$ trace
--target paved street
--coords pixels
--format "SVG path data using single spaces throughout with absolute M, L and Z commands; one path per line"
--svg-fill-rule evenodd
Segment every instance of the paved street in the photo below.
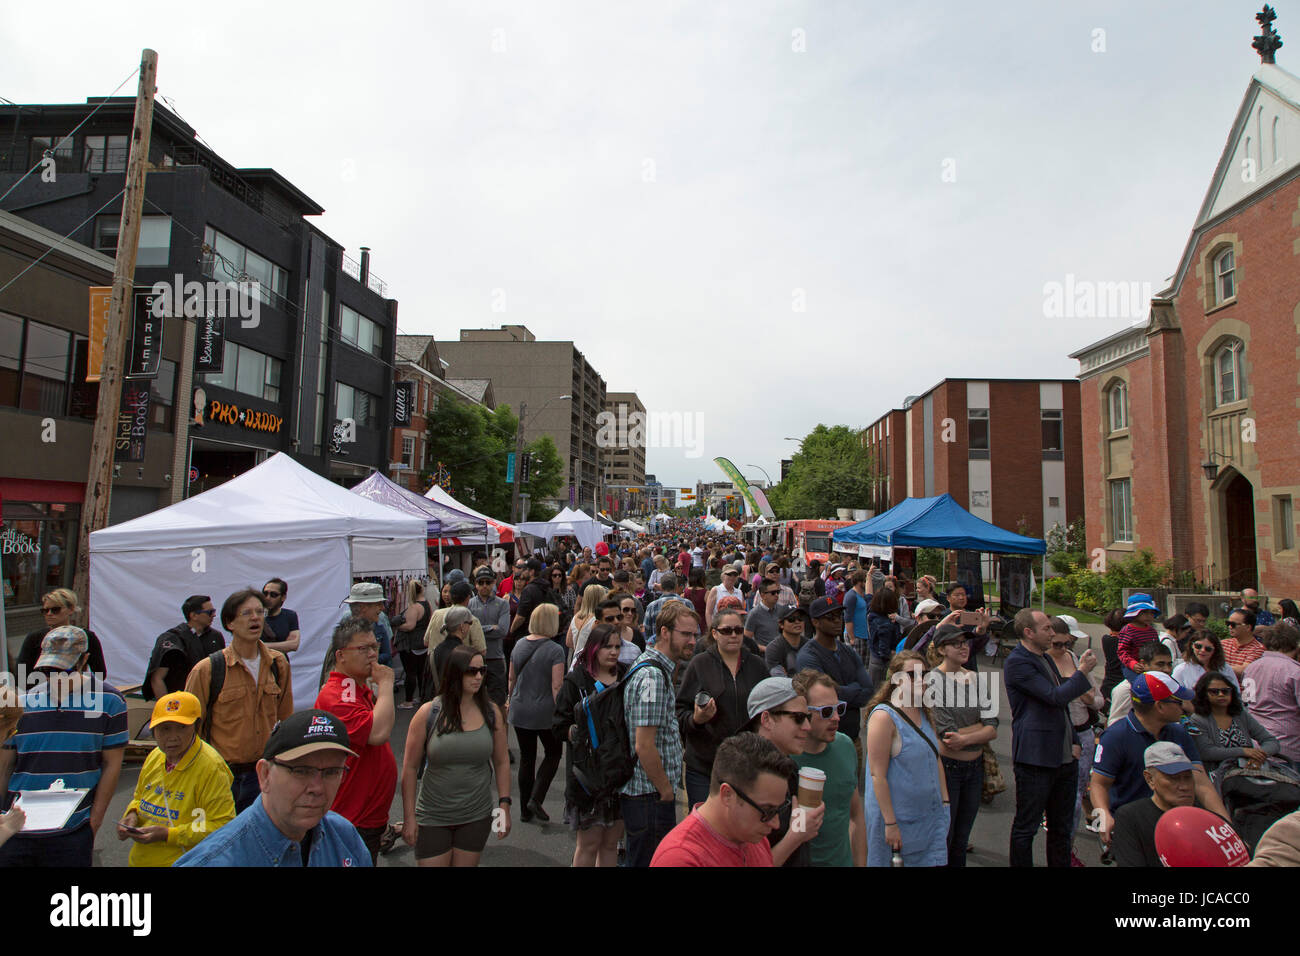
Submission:
M 513 789 L 516 813 L 513 831 L 505 840 L 490 839 L 480 865 L 510 867 L 569 866 L 575 840 L 563 821 L 563 763 L 544 806 L 553 820 L 549 824 L 521 823 L 516 818 L 520 800 L 516 785 Z M 995 798 L 992 804 L 982 806 L 971 837 L 975 849 L 968 857 L 968 866 L 1006 867 L 1008 856 L 1008 841 L 1014 810 L 1014 782 L 1010 757 L 1010 712 L 1004 687 L 1001 691 L 999 734 L 993 745 L 1009 789 Z M 107 822 L 97 838 L 96 866 L 126 866 L 130 843 L 118 843 Z M 140 766 L 137 762 L 124 767 L 110 812 L 109 820 L 120 818 L 133 792 Z M 1097 838 L 1083 830 L 1075 842 L 1081 858 L 1090 866 L 1098 865 Z M 380 859 L 380 866 L 415 866 L 413 850 L 400 841 L 393 851 Z M 394 752 L 401 755 L 412 711 L 399 709 L 393 737 Z M 1082 629 L 1094 635 L 1093 646 L 1099 657 L 1102 626 L 1083 624 Z M 1035 842 L 1036 865 L 1045 865 L 1045 841 L 1041 834 Z M 400 794 L 395 801 L 391 819 L 400 818 Z M 979 659 L 980 670 L 991 670 L 986 656 Z M 1101 664 L 1093 675 L 1100 676 Z M 1084 647 L 1075 647 L 1080 654 Z

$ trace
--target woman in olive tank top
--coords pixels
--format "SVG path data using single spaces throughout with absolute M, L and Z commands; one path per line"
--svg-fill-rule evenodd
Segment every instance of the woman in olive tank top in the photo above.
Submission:
M 485 681 L 486 669 L 482 653 L 464 645 L 452 649 L 446 664 L 446 681 L 437 699 L 418 708 L 407 732 L 402 778 L 404 816 L 403 839 L 414 848 L 418 866 L 476 866 L 491 832 L 502 840 L 511 829 L 510 796 L 511 777 L 507 746 L 507 725 L 501 709 L 487 697 Z

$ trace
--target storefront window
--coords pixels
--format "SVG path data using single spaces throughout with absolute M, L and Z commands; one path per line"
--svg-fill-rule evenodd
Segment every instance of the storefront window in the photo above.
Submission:
M 0 566 L 3 572 L 3 588 L 7 608 L 30 606 L 39 603 L 41 595 L 52 588 L 71 586 L 74 562 L 71 553 L 75 548 L 80 506 L 73 504 L 54 504 L 11 502 L 5 501 L 3 507 L 3 520 L 0 524 Z

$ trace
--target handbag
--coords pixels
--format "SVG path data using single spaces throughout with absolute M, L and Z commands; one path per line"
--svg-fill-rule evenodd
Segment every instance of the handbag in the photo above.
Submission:
M 982 756 L 984 767 L 984 776 L 982 801 L 986 803 L 991 802 L 993 797 L 1007 789 L 1007 784 L 1000 770 L 996 756 L 990 745 L 986 743 L 983 748 Z

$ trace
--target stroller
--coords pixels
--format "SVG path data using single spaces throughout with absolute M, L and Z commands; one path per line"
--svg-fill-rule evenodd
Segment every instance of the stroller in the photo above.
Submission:
M 1267 829 L 1280 818 L 1300 808 L 1300 775 L 1285 763 L 1271 760 L 1258 769 L 1248 769 L 1231 760 L 1223 763 L 1214 772 L 1213 781 L 1230 815 L 1230 822 L 1253 855 L 1259 840 Z

